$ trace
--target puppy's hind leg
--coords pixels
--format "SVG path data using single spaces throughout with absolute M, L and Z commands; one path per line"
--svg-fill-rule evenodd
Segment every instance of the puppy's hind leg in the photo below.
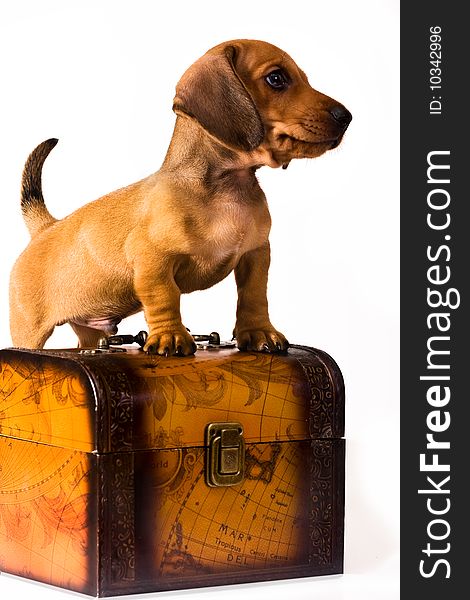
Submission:
M 96 329 L 79 324 L 71 322 L 70 321 L 70 325 L 76 334 L 78 338 L 78 348 L 96 348 L 99 339 L 104 337 L 108 337 L 109 334 L 102 330 Z
M 39 349 L 43 348 L 47 340 L 52 334 L 57 322 L 52 314 L 47 309 L 43 294 L 40 290 L 42 282 L 39 275 L 33 276 L 29 274 L 24 261 L 19 258 L 12 271 L 10 280 L 9 309 L 11 338 L 15 347 L 34 349 Z
M 32 326 L 31 323 L 24 323 L 17 319 L 14 323 L 12 319 L 11 334 L 13 346 L 18 348 L 37 349 L 42 349 L 48 339 L 52 334 L 55 326 L 41 325 L 37 327 Z

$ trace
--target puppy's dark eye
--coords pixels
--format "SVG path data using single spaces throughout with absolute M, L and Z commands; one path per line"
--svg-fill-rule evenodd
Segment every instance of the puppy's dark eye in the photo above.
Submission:
M 265 78 L 265 80 L 269 86 L 276 90 L 282 90 L 286 89 L 289 83 L 285 73 L 281 69 L 277 69 L 268 74 Z

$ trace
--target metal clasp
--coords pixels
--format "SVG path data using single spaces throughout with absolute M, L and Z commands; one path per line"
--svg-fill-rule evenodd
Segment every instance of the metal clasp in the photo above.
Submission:
M 147 331 L 140 331 L 136 336 L 130 335 L 114 335 L 108 337 L 104 336 L 98 339 L 97 348 L 85 349 L 79 351 L 80 354 L 96 354 L 107 353 L 126 352 L 125 348 L 115 348 L 120 345 L 136 343 L 143 349 L 148 336 Z
M 242 482 L 244 478 L 245 448 L 245 442 L 243 436 L 243 428 L 241 424 L 236 422 L 222 422 L 209 424 L 206 429 L 206 460 L 205 477 L 207 485 L 211 487 L 228 486 L 236 485 Z
M 220 336 L 218 332 L 212 332 L 207 335 L 203 335 L 193 334 L 193 338 L 196 343 L 198 350 L 227 349 L 234 348 L 237 344 L 234 342 L 221 341 Z

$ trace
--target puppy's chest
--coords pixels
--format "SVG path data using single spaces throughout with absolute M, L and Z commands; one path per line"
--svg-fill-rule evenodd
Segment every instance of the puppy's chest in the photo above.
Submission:
M 233 207 L 225 207 L 219 213 L 206 220 L 197 233 L 197 240 L 191 252 L 183 257 L 178 274 L 180 287 L 185 291 L 209 287 L 227 276 L 235 267 L 243 254 L 263 245 L 267 241 L 270 227 L 270 220 L 268 211 L 255 211 L 244 208 Z

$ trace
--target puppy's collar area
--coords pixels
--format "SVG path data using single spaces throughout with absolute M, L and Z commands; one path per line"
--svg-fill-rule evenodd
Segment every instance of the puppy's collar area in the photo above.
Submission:
M 177 174 L 179 179 L 198 180 L 204 185 L 211 186 L 221 182 L 225 184 L 232 178 L 235 184 L 246 183 L 251 185 L 257 181 L 255 173 L 261 166 L 280 167 L 281 163 L 274 158 L 269 148 L 264 148 L 263 144 L 250 152 L 230 149 L 218 142 L 196 123 L 188 118 L 178 115 L 172 140 L 160 172 Z

